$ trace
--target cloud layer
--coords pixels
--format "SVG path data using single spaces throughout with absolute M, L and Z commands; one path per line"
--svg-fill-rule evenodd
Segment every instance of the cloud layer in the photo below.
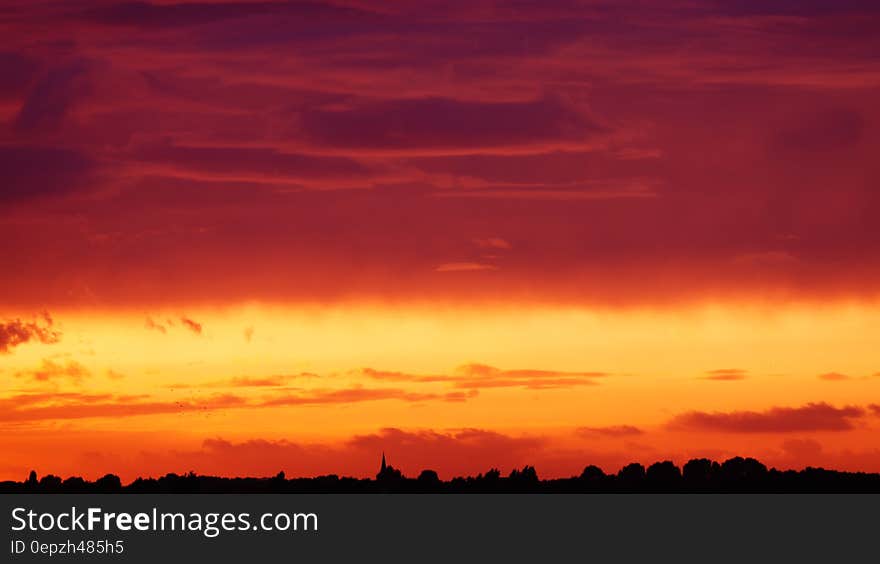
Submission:
M 807 404 L 801 407 L 773 407 L 765 411 L 700 412 L 696 411 L 685 413 L 674 417 L 669 423 L 670 428 L 680 430 L 738 433 L 782 433 L 824 431 L 847 431 L 855 428 L 855 421 L 866 415 L 866 409 L 856 406 L 835 407 L 823 402 Z
M 662 9 L 637 2 L 523 3 L 491 0 L 438 8 L 429 2 L 407 7 L 273 2 L 19 3 L 0 14 L 5 49 L 0 54 L 0 157 L 6 180 L 0 190 L 0 232 L 17 275 L 0 279 L 0 301 L 15 305 L 223 302 L 255 299 L 293 301 L 350 297 L 432 299 L 518 299 L 626 304 L 765 294 L 814 298 L 876 295 L 878 183 L 876 89 L 880 83 L 874 28 L 880 13 L 867 2 L 820 10 L 815 4 L 771 3 L 759 10 L 737 2 L 663 4 Z

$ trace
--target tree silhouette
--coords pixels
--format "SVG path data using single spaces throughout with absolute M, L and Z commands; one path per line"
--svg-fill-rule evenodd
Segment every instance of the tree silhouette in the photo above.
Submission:
M 106 474 L 106 475 L 98 479 L 95 483 L 97 491 L 101 493 L 116 493 L 122 490 L 121 480 L 118 476 L 111 474 Z
M 40 479 L 39 484 L 39 489 L 44 492 L 51 493 L 55 493 L 60 491 L 62 483 L 62 479 L 60 477 L 49 474 Z
M 517 491 L 532 491 L 536 489 L 539 483 L 539 481 L 536 469 L 532 466 L 527 465 L 520 470 L 516 469 L 512 470 L 507 480 L 510 487 Z
M 617 477 L 618 484 L 625 490 L 630 491 L 639 491 L 642 489 L 646 472 L 644 466 L 639 463 L 630 463 L 619 470 Z
M 614 475 L 606 475 L 599 466 L 587 465 L 579 476 L 541 480 L 534 466 L 528 465 L 511 471 L 505 478 L 496 467 L 476 476 L 459 476 L 443 482 L 434 470 L 423 470 L 416 479 L 408 478 L 399 470 L 384 463 L 374 480 L 331 475 L 308 478 L 289 478 L 282 472 L 266 478 L 232 478 L 196 475 L 193 471 L 182 474 L 170 473 L 157 478 L 138 478 L 124 486 L 117 475 L 108 474 L 91 483 L 77 476 L 65 479 L 49 474 L 40 479 L 33 470 L 23 482 L 0 482 L 0 493 L 340 493 L 409 492 L 432 493 L 504 493 L 527 492 L 562 493 L 591 492 L 719 492 L 880 493 L 880 474 L 844 472 L 809 467 L 801 471 L 769 469 L 754 458 L 735 457 L 720 463 L 704 458 L 689 460 L 681 470 L 671 461 L 656 462 L 647 468 L 636 462 L 625 465 Z
M 717 462 L 704 458 L 694 459 L 689 461 L 684 465 L 682 473 L 683 481 L 692 489 L 699 490 L 707 488 L 710 484 L 720 473 L 720 466 Z
M 82 477 L 69 477 L 62 482 L 62 490 L 66 493 L 85 493 L 88 489 L 88 484 Z
M 649 488 L 655 491 L 674 491 L 680 488 L 682 476 L 678 467 L 672 461 L 663 461 L 654 463 L 648 467 L 645 476 L 646 483 Z
M 727 489 L 741 490 L 742 489 L 753 489 L 764 482 L 768 472 L 767 468 L 761 463 L 753 458 L 734 457 L 723 462 L 720 467 L 718 474 L 721 486 Z
M 597 466 L 593 465 L 589 465 L 584 468 L 581 474 L 581 479 L 591 481 L 600 481 L 606 477 L 606 476 L 603 470 Z

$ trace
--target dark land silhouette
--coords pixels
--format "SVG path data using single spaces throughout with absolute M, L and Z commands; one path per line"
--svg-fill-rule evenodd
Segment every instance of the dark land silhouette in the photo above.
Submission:
M 0 493 L 880 493 L 880 473 L 847 472 L 808 467 L 799 471 L 770 469 L 754 458 L 735 457 L 720 463 L 704 458 L 691 460 L 680 468 L 670 461 L 657 462 L 646 467 L 638 463 L 627 464 L 615 474 L 607 474 L 597 466 L 587 465 L 579 476 L 541 480 L 533 465 L 517 469 L 504 476 L 495 468 L 476 476 L 456 477 L 444 482 L 434 470 L 423 470 L 415 477 L 404 476 L 401 471 L 387 464 L 383 453 L 380 469 L 375 478 L 359 478 L 330 475 L 308 478 L 287 478 L 283 472 L 266 478 L 204 476 L 193 473 L 177 474 L 171 473 L 158 478 L 139 478 L 125 485 L 118 476 L 108 474 L 93 482 L 77 477 L 62 478 L 50 474 L 39 478 L 34 470 L 24 482 L 0 481 Z

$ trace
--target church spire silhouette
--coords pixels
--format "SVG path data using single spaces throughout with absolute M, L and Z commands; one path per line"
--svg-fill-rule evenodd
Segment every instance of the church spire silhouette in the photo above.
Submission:
M 382 481 L 389 481 L 387 480 L 396 481 L 403 478 L 402 473 L 391 465 L 387 463 L 384 451 L 382 453 L 381 466 L 379 471 L 376 476 L 376 479 Z

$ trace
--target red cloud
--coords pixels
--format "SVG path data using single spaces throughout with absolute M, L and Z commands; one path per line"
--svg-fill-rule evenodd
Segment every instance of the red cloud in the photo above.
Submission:
M 499 237 L 491 237 L 483 239 L 478 238 L 474 240 L 475 245 L 483 249 L 496 250 L 512 250 L 512 245 L 506 240 Z
M 272 376 L 259 378 L 249 377 L 237 377 L 233 378 L 227 382 L 221 383 L 234 387 L 275 387 L 285 385 L 294 376 L 282 375 L 276 375 Z
M 823 402 L 807 404 L 801 407 L 774 407 L 762 412 L 746 411 L 737 411 L 725 413 L 719 412 L 710 413 L 694 411 L 676 416 L 668 424 L 669 428 L 675 430 L 737 433 L 782 433 L 806 431 L 846 431 L 854 428 L 853 420 L 865 416 L 865 409 L 855 406 L 846 406 L 838 408 Z
M 833 372 L 819 374 L 818 378 L 822 380 L 831 381 L 844 381 L 853 379 L 847 375 L 841 373 Z
M 745 379 L 747 373 L 745 370 L 737 369 L 717 369 L 708 372 L 708 375 L 701 378 L 705 380 L 724 381 L 736 381 Z
M 602 436 L 616 438 L 620 437 L 635 436 L 644 434 L 643 430 L 631 425 L 617 425 L 619 426 L 597 427 L 581 427 L 576 430 L 577 434 L 588 437 Z
M 391 462 L 397 467 L 413 472 L 417 469 L 426 468 L 446 469 L 449 465 L 443 460 L 455 461 L 457 466 L 464 460 L 480 461 L 481 472 L 492 466 L 509 467 L 525 463 L 531 455 L 541 450 L 545 446 L 546 440 L 539 437 L 515 437 L 481 429 L 468 429 L 441 432 L 433 431 L 409 432 L 393 428 L 389 428 L 375 434 L 356 436 L 346 444 L 350 447 L 372 453 L 384 451 L 392 454 Z
M 547 440 L 538 436 L 516 436 L 480 429 L 438 430 L 406 430 L 387 428 L 375 433 L 357 435 L 341 442 L 314 444 L 260 439 L 238 442 L 217 438 L 205 440 L 200 450 L 161 455 L 153 453 L 144 461 L 144 467 L 133 470 L 137 474 L 162 473 L 175 470 L 182 466 L 201 473 L 225 475 L 272 475 L 281 470 L 292 476 L 312 476 L 331 473 L 343 475 L 372 476 L 378 471 L 381 452 L 385 452 L 389 463 L 413 478 L 423 469 L 430 468 L 445 477 L 480 473 L 495 467 L 507 470 L 533 463 L 547 453 Z M 583 462 L 566 461 L 567 472 L 580 471 Z
M 147 317 L 145 321 L 145 328 L 157 331 L 166 334 L 168 329 L 163 325 L 154 321 L 151 317 Z
M 277 387 L 285 386 L 293 380 L 302 379 L 310 379 L 319 378 L 318 374 L 307 372 L 292 374 L 282 374 L 258 377 L 244 376 L 240 376 L 227 379 L 192 384 L 180 382 L 174 384 L 168 387 L 174 389 L 207 388 L 254 388 Z
M 53 323 L 51 318 L 48 314 L 43 317 L 43 322 L 24 322 L 19 319 L 11 320 L 6 322 L 0 323 L 0 353 L 8 353 L 11 349 L 28 342 L 33 341 L 39 342 L 45 344 L 52 344 L 57 343 L 60 339 L 60 333 L 52 329 Z
M 74 382 L 78 382 L 91 375 L 91 372 L 83 365 L 75 361 L 68 361 L 64 364 L 56 362 L 50 359 L 44 359 L 40 367 L 32 370 L 16 372 L 15 376 L 28 378 L 40 382 L 45 382 L 61 378 L 66 378 Z
M 523 369 L 505 370 L 482 364 L 467 364 L 456 369 L 456 374 L 452 379 L 455 386 L 465 388 L 518 387 L 537 389 L 562 388 L 597 384 L 596 379 L 608 376 L 603 372 L 570 372 L 534 369 Z
M 180 401 L 159 400 L 147 395 L 130 396 L 65 394 L 20 394 L 0 400 L 0 422 L 40 421 L 108 417 L 123 417 L 170 413 L 181 413 L 234 408 L 241 409 L 256 409 L 289 406 L 332 405 L 344 405 L 364 402 L 392 400 L 414 403 L 433 401 L 450 402 L 462 402 L 477 396 L 477 390 L 471 390 L 464 392 L 422 393 L 396 388 L 352 388 L 315 390 L 292 392 L 287 388 L 271 390 L 279 381 L 269 379 L 209 384 L 208 387 L 250 387 L 265 388 L 272 392 L 258 399 L 252 399 L 230 393 L 217 394 Z
M 186 317 L 181 317 L 180 320 L 187 329 L 198 335 L 202 335 L 203 328 L 202 324 L 191 319 Z
M 156 414 L 212 410 L 246 406 L 243 398 L 228 394 L 207 397 L 199 400 L 175 402 L 165 401 L 150 401 L 149 395 L 125 396 L 106 394 L 95 394 L 91 395 L 67 393 L 63 394 L 28 394 L 13 396 L 0 400 L 0 422 L 41 421 L 109 417 L 116 418 Z

